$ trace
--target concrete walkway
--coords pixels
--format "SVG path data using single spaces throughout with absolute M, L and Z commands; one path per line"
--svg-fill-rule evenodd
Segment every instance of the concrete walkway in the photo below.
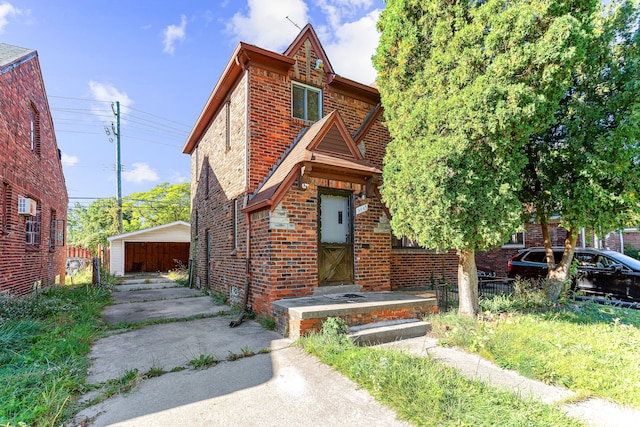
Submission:
M 399 420 L 393 411 L 377 403 L 366 391 L 359 389 L 354 383 L 296 347 L 275 332 L 266 330 L 254 321 L 246 321 L 237 328 L 229 328 L 230 321 L 235 319 L 228 306 L 215 305 L 212 299 L 194 290 L 176 287 L 174 283 L 163 281 L 135 283 L 129 281 L 114 290 L 116 304 L 103 311 L 104 322 L 125 326 L 146 320 L 175 319 L 175 322 L 155 324 L 132 330 L 124 329 L 97 341 L 92 348 L 88 382 L 99 386 L 107 381 L 120 379 L 128 372 L 137 369 L 139 374 L 146 374 L 152 367 L 167 372 L 161 376 L 145 379 L 128 394 L 118 395 L 80 411 L 72 426 L 349 426 L 408 426 Z M 220 362 L 207 369 L 196 370 L 188 363 L 202 356 L 212 356 Z M 85 397 L 86 402 L 98 395 L 99 390 Z M 192 319 L 194 314 L 210 317 Z M 256 353 L 248 358 L 239 356 Z
M 117 395 L 80 412 L 72 426 L 336 426 L 406 426 L 393 411 L 379 404 L 365 391 L 360 389 L 348 379 L 294 346 L 291 342 L 249 320 L 233 330 L 227 326 L 235 318 L 227 305 L 216 305 L 212 299 L 195 290 L 177 287 L 173 282 L 147 279 L 147 283 L 128 281 L 115 289 L 114 298 L 117 303 L 104 311 L 104 321 L 124 327 L 96 342 L 92 349 L 88 382 L 99 386 L 110 380 L 118 380 L 132 370 L 144 375 L 153 368 L 167 372 L 161 376 L 143 379 L 130 393 Z M 429 337 L 419 337 L 381 345 L 425 357 L 432 357 L 452 366 L 468 377 L 561 407 L 568 415 L 578 418 L 588 425 L 610 427 L 638 425 L 640 411 L 622 407 L 600 399 L 593 399 L 571 404 L 562 404 L 574 396 L 574 392 L 523 377 L 512 371 L 502 369 L 476 355 L 438 345 L 437 340 Z M 206 369 L 197 370 L 188 362 L 210 355 L 220 362 Z M 170 323 L 155 324 L 132 330 L 125 327 L 133 323 L 172 318 Z M 98 394 L 99 390 L 87 396 L 86 401 Z
M 475 354 L 472 354 L 453 348 L 439 346 L 437 339 L 429 337 L 419 337 L 381 345 L 378 347 L 391 348 L 406 352 L 423 357 L 432 357 L 455 368 L 461 373 L 469 378 L 482 381 L 498 388 L 510 390 L 524 397 L 532 397 L 543 402 L 551 404 L 558 404 L 565 413 L 580 420 L 590 426 L 615 427 L 626 427 L 640 424 L 640 410 L 623 407 L 601 399 L 592 398 L 587 400 L 563 405 L 563 402 L 576 396 L 574 392 L 564 388 L 550 385 L 524 377 L 513 371 L 503 369 Z

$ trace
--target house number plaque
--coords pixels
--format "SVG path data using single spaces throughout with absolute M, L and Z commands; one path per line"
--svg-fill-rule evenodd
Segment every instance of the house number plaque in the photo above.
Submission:
M 356 209 L 356 215 L 358 215 L 367 211 L 368 209 L 368 204 L 363 204 L 365 205 L 358 206 Z

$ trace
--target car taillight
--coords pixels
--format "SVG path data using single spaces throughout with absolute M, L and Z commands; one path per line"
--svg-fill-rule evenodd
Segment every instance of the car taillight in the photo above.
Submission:
M 514 256 L 513 256 L 508 260 L 507 267 L 509 273 L 512 269 L 512 260 L 513 260 L 518 256 L 516 255 Z

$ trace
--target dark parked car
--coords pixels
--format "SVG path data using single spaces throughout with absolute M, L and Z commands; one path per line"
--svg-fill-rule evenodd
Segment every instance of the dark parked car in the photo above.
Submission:
M 625 301 L 640 302 L 640 261 L 618 252 L 607 250 L 587 249 L 575 248 L 574 260 L 578 262 L 578 270 L 573 288 L 590 296 L 605 297 Z M 547 275 L 547 266 L 544 248 L 531 248 L 522 250 L 508 261 L 508 277 L 513 278 L 517 277 L 526 278 L 541 278 Z M 562 259 L 563 248 L 554 248 L 554 256 L 556 263 Z

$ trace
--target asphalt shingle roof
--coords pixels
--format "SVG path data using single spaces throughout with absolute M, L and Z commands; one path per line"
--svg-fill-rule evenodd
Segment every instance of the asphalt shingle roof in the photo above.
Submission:
M 32 49 L 28 49 L 3 43 L 0 43 L 0 70 L 27 56 L 35 53 L 36 51 Z

